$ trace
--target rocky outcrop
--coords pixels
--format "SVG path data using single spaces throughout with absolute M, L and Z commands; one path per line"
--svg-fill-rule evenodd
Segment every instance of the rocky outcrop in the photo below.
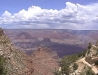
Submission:
M 90 49 L 87 51 L 86 56 L 87 57 L 93 58 L 94 57 L 98 56 L 98 47 L 96 45 L 92 45 Z
M 96 45 L 91 45 L 91 46 L 87 51 L 85 55 L 86 56 L 80 59 L 75 62 L 78 66 L 77 70 L 74 70 L 72 69 L 72 73 L 69 74 L 72 75 L 88 75 L 88 73 L 93 75 L 97 75 L 98 73 L 98 46 L 96 42 Z M 72 68 L 74 67 L 70 67 Z
M 6 68 L 7 74 L 5 75 L 34 75 L 33 72 L 34 71 L 33 67 L 33 63 L 30 57 L 28 57 L 25 53 L 18 50 L 14 48 L 9 38 L 4 34 L 2 29 L 0 27 L 0 56 L 2 56 L 6 59 L 5 62 L 6 62 L 4 66 L 5 70 Z
M 33 53 L 31 57 L 32 57 L 33 62 L 34 66 L 34 70 L 36 70 L 33 72 L 37 73 L 34 75 L 55 75 L 52 73 L 56 70 L 54 69 L 57 69 L 59 68 L 59 64 L 56 62 L 58 62 L 58 58 L 56 53 L 51 51 L 50 49 L 46 48 L 39 47 L 38 50 Z

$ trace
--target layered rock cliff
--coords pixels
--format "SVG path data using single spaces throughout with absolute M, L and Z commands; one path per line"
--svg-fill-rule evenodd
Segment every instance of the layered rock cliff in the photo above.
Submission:
M 0 56 L 3 56 L 5 59 L 5 63 L 4 68 L 6 69 L 6 73 L 8 73 L 5 75 L 33 75 L 33 71 L 34 71 L 32 64 L 33 65 L 31 58 L 29 57 L 24 53 L 14 48 L 9 38 L 4 34 L 2 29 L 0 27 Z

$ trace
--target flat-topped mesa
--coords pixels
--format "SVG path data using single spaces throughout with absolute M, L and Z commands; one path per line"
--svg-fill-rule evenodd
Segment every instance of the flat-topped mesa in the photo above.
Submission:
M 45 42 L 51 42 L 51 39 L 47 37 L 42 40 Z

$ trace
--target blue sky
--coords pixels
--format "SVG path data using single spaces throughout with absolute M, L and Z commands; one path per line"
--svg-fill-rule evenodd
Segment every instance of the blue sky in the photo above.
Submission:
M 56 9 L 61 10 L 59 9 L 65 8 L 65 3 L 68 2 L 77 3 L 85 5 L 92 3 L 98 2 L 98 0 L 0 0 L 0 7 L 1 11 L 0 9 L 0 15 L 2 15 L 5 11 L 6 10 L 12 13 L 14 13 L 18 12 L 23 9 L 27 9 L 25 10 L 29 9 L 27 8 L 33 5 L 36 6 L 40 6 L 41 8 L 48 9 Z
M 87 29 L 93 30 L 97 30 L 98 16 L 98 8 L 97 10 L 98 4 L 98 0 L 0 0 L 0 18 L 1 22 L 0 23 L 0 27 L 4 28 L 13 29 L 17 29 L 21 28 L 21 29 L 25 28 L 38 29 L 78 29 L 89 30 Z

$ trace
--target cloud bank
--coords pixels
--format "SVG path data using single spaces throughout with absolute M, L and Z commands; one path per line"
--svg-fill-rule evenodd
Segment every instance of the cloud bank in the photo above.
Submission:
M 0 18 L 0 26 L 4 28 L 12 28 L 10 29 L 17 28 L 24 28 L 41 29 L 73 29 L 82 30 L 89 29 L 93 30 L 98 29 L 98 3 L 95 3 L 87 5 L 76 4 L 69 2 L 64 3 L 66 4 L 65 8 L 64 8 L 60 10 L 46 9 L 42 9 L 41 7 L 37 6 L 32 6 L 27 9 L 29 10 L 22 9 L 24 10 L 22 10 L 17 13 L 11 14 L 10 12 L 6 11 L 4 12 Z

